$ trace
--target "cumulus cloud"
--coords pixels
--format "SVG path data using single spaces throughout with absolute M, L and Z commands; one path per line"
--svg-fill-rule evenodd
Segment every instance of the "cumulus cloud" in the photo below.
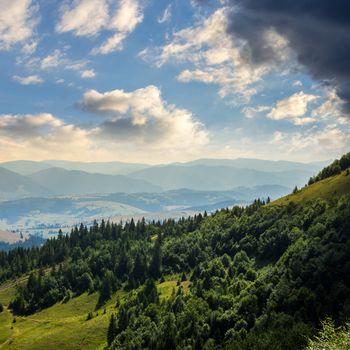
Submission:
M 0 131 L 2 135 L 7 134 L 16 137 L 20 139 L 27 138 L 34 138 L 40 135 L 42 130 L 50 130 L 59 127 L 63 125 L 62 121 L 56 118 L 52 115 L 48 113 L 41 113 L 43 114 L 31 115 L 0 115 Z
M 142 8 L 139 0 L 120 0 L 116 2 L 112 2 L 107 0 L 77 0 L 66 2 L 61 9 L 61 17 L 56 26 L 56 31 L 60 33 L 67 32 L 71 32 L 77 36 L 85 36 L 90 37 L 99 35 L 103 31 L 108 31 L 114 33 L 99 46 L 92 50 L 92 54 L 106 54 L 115 51 L 121 50 L 123 46 L 123 42 L 128 35 L 133 32 L 137 25 L 142 22 L 143 18 Z
M 286 40 L 289 47 L 293 49 L 300 64 L 306 68 L 313 78 L 331 85 L 335 88 L 338 96 L 344 101 L 343 110 L 350 115 L 350 67 L 349 63 L 350 47 L 350 2 L 341 0 L 322 0 L 318 1 L 310 0 L 299 1 L 281 0 L 277 2 L 273 0 L 228 0 L 232 6 L 228 31 L 234 42 L 238 38 L 246 41 L 246 50 L 254 62 L 258 64 L 268 63 L 273 66 L 279 60 L 271 50 L 264 37 L 264 33 L 272 29 Z
M 190 111 L 178 108 L 176 106 L 169 104 L 162 99 L 161 92 L 156 86 L 149 86 L 130 92 L 126 92 L 122 90 L 114 90 L 102 93 L 94 90 L 87 91 L 79 105 L 84 110 L 101 115 L 106 120 L 95 130 L 100 137 L 117 143 L 122 142 L 131 142 L 151 146 L 162 147 L 164 150 L 173 148 L 176 149 L 185 149 L 189 147 L 196 147 L 204 145 L 208 142 L 208 134 L 201 123 L 196 120 Z
M 76 0 L 72 2 L 64 4 L 61 9 L 61 17 L 56 26 L 56 31 L 60 33 L 72 31 L 77 36 L 92 36 L 97 34 L 106 24 L 109 18 L 108 8 L 108 4 L 106 0 Z
M 325 154 L 328 157 L 339 157 L 339 155 L 345 153 L 350 145 L 350 134 L 349 130 L 343 130 L 333 124 L 326 127 L 319 129 L 310 128 L 304 132 L 284 132 L 276 131 L 273 136 L 273 139 L 269 142 L 274 148 L 276 153 L 280 154 L 284 154 L 284 159 L 288 156 L 301 160 L 312 161 L 312 159 L 319 159 L 324 158 Z
M 172 16 L 172 7 L 170 3 L 166 8 L 161 16 L 157 18 L 157 22 L 160 24 L 162 24 L 170 21 Z
M 80 72 L 81 79 L 82 78 L 92 78 L 96 76 L 96 74 L 93 69 L 88 69 L 90 70 L 84 70 Z
M 14 0 L 10 1 L 4 0 L 0 0 L 0 50 L 8 50 L 15 44 L 24 43 L 33 36 L 34 30 L 38 22 L 37 13 L 37 6 L 35 6 L 33 1 L 29 0 Z
M 213 84 L 219 86 L 219 93 L 221 97 L 231 96 L 238 102 L 247 102 L 258 90 L 257 86 L 265 75 L 274 71 L 277 65 L 254 64 L 246 54 L 243 40 L 232 40 L 227 32 L 229 9 L 224 7 L 217 10 L 207 18 L 202 18 L 193 26 L 181 30 L 174 33 L 170 41 L 165 46 L 154 48 L 147 48 L 138 55 L 159 67 L 168 62 L 190 63 L 192 67 L 181 72 L 177 77 L 180 82 L 198 81 L 207 84 Z M 265 32 L 265 41 L 282 64 L 290 54 L 286 40 L 272 30 Z
M 40 84 L 44 81 L 43 80 L 40 76 L 36 75 L 32 75 L 23 77 L 15 75 L 14 77 L 13 75 L 13 80 L 21 84 L 22 85 L 35 85 Z
M 320 97 L 315 95 L 310 94 L 306 94 L 301 91 L 277 102 L 275 107 L 267 114 L 268 118 L 275 120 L 289 119 L 293 121 L 295 125 L 303 125 L 315 121 L 315 119 L 310 117 L 305 117 L 306 112 L 307 114 L 309 104 L 317 100 Z
M 50 159 L 54 157 L 58 159 L 76 159 L 83 158 L 86 151 L 95 156 L 99 155 L 99 150 L 95 150 L 91 140 L 91 131 L 71 124 L 67 124 L 62 120 L 49 113 L 42 113 L 40 114 L 16 115 L 0 115 L 0 152 L 2 155 L 2 160 L 13 159 Z
M 144 161 L 159 162 L 198 158 L 209 141 L 209 134 L 202 124 L 196 120 L 191 112 L 177 107 L 163 100 L 159 89 L 154 86 L 148 86 L 144 88 L 129 92 L 118 90 L 103 92 L 92 90 L 86 92 L 79 104 L 80 108 L 95 115 L 95 121 L 88 124 L 74 125 L 48 113 L 21 115 L 0 115 L 0 153 L 7 156 L 1 160 L 12 159 L 50 159 L 48 158 L 90 160 L 94 159 L 107 160 Z
M 334 121 L 335 117 L 339 123 L 347 123 L 347 116 L 344 110 L 344 102 L 337 94 L 335 89 L 327 89 L 324 99 L 323 103 L 313 110 L 311 114 L 312 117 L 322 120 Z

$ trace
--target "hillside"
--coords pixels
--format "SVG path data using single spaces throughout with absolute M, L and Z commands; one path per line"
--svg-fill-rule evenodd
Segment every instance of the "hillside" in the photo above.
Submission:
M 101 349 L 109 345 L 109 349 L 170 349 L 305 350 L 324 319 L 331 316 L 337 324 L 344 324 L 349 317 L 350 301 L 350 236 L 350 195 L 349 188 L 350 178 L 345 172 L 319 181 L 288 197 L 268 205 L 258 200 L 246 208 L 236 207 L 219 211 L 209 216 L 197 215 L 187 219 L 148 223 L 143 221 L 127 222 L 125 226 L 102 221 L 89 228 L 82 225 L 67 236 L 62 235 L 45 243 L 42 248 L 0 254 L 0 300 L 6 307 L 0 315 L 0 327 L 6 331 L 0 337 L 1 349 L 49 349 L 54 347 L 83 349 L 96 348 Z M 19 288 L 14 289 L 14 278 L 18 279 Z
M 6 169 L 14 172 L 23 176 L 27 176 L 39 171 L 41 171 L 49 168 L 53 166 L 44 162 L 31 161 L 25 160 L 18 160 L 16 161 L 12 161 L 0 163 L 0 166 Z
M 14 172 L 1 167 L 0 168 L 0 200 L 7 199 L 13 199 L 37 195 L 43 195 L 51 192 L 41 184 L 40 184 L 27 177 L 18 174 Z
M 64 195 L 68 194 L 73 195 L 83 194 L 106 193 L 123 192 L 127 193 L 148 192 L 156 192 L 161 191 L 161 187 L 152 184 L 142 180 L 133 179 L 122 175 L 91 174 L 86 172 L 74 170 L 70 171 L 60 168 L 51 168 L 34 173 L 28 177 L 32 180 L 50 189 L 55 195 Z
M 295 193 L 290 194 L 275 201 L 270 204 L 273 205 L 283 205 L 287 204 L 291 202 L 298 203 L 311 201 L 320 198 L 327 200 L 331 200 L 337 197 L 344 196 L 342 195 L 349 196 L 350 194 L 350 176 L 348 170 L 343 170 L 340 174 L 326 178 L 315 183 L 300 190 Z

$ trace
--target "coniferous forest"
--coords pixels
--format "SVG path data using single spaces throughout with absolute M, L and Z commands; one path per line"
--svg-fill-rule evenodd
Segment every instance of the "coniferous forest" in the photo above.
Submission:
M 91 227 L 82 226 L 74 228 L 69 236 L 61 234 L 41 246 L 28 249 L 20 247 L 0 254 L 0 282 L 25 275 L 29 276 L 25 284 L 17 288 L 17 292 L 9 306 L 15 316 L 30 315 L 60 302 L 66 302 L 84 293 L 99 293 L 98 305 L 102 306 L 118 291 L 126 291 L 123 297 L 117 299 L 105 336 L 107 347 L 114 349 L 230 349 L 236 350 L 301 349 L 316 349 L 317 332 L 323 325 L 328 331 L 332 327 L 345 326 L 350 314 L 350 197 L 348 193 L 333 191 L 331 197 L 293 202 L 293 197 L 336 177 L 349 184 L 350 178 L 346 165 L 338 171 L 325 176 L 326 171 L 312 179 L 309 186 L 300 190 L 284 203 L 257 200 L 249 206 L 221 210 L 209 215 L 205 213 L 176 221 L 171 219 L 160 222 L 131 221 L 123 223 L 97 222 Z M 169 297 L 161 300 L 156 286 L 171 277 L 179 281 Z M 342 347 L 349 343 L 344 330 L 345 338 Z

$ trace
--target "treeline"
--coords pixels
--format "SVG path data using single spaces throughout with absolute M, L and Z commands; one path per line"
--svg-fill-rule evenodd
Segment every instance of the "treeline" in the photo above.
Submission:
M 341 173 L 341 171 L 347 170 L 349 172 L 348 168 L 350 167 L 350 152 L 341 157 L 339 160 L 335 160 L 333 163 L 326 167 L 322 170 L 315 176 L 310 178 L 308 184 L 309 185 L 322 180 Z
M 68 235 L 64 235 L 60 232 L 57 238 L 50 239 L 41 247 L 33 247 L 29 249 L 17 248 L 7 252 L 0 252 L 0 282 L 31 272 L 26 286 L 19 288 L 16 298 L 12 301 L 10 306 L 16 314 L 29 314 L 52 305 L 58 301 L 67 300 L 71 297 L 86 292 L 100 291 L 102 302 L 110 297 L 110 294 L 122 285 L 129 289 L 134 288 L 141 284 L 149 277 L 157 279 L 160 275 L 161 255 L 161 241 L 163 236 L 179 235 L 185 232 L 191 232 L 197 229 L 204 217 L 200 214 L 187 219 L 183 218 L 178 221 L 168 220 L 146 224 L 144 219 L 135 223 L 133 219 L 129 222 L 117 224 L 103 221 L 99 225 L 96 221 L 90 229 L 83 225 L 75 229 Z
M 0 251 L 9 251 L 19 247 L 24 248 L 29 248 L 35 246 L 39 246 L 45 243 L 46 239 L 42 238 L 41 236 L 33 235 L 29 235 L 29 238 L 25 239 L 25 240 L 13 243 L 0 242 Z

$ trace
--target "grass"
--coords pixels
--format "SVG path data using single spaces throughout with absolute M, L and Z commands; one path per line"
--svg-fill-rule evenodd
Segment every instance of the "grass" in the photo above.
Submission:
M 1 303 L 6 306 L 9 304 L 16 292 L 16 286 L 25 284 L 27 282 L 28 276 L 24 276 L 16 280 L 14 280 L 8 281 L 0 286 L 0 303 Z
M 15 287 L 16 283 L 26 283 L 27 276 L 15 281 L 8 282 L 0 286 L 0 298 L 5 306 L 4 310 L 0 315 L 0 349 L 43 350 L 93 349 L 103 350 L 106 345 L 106 335 L 109 319 L 111 314 L 116 311 L 115 305 L 117 299 L 121 301 L 128 295 L 125 292 L 119 291 L 104 305 L 100 309 L 96 310 L 96 306 L 98 301 L 99 293 L 86 294 L 73 298 L 66 303 L 58 303 L 51 307 L 29 316 L 23 317 L 15 316 L 17 322 L 13 323 L 14 316 L 7 308 L 8 303 L 13 297 L 16 291 Z M 157 285 L 161 300 L 167 299 L 171 296 L 173 289 L 178 290 L 177 281 L 172 275 L 172 280 L 167 280 Z M 180 282 L 185 294 L 189 292 L 189 281 Z M 90 311 L 94 314 L 92 320 L 87 320 L 87 316 Z
M 160 294 L 160 299 L 162 300 L 167 299 L 171 297 L 173 293 L 174 290 L 176 293 L 179 288 L 181 286 L 183 291 L 185 294 L 189 292 L 189 286 L 190 282 L 189 281 L 185 281 L 181 282 L 179 287 L 177 284 L 177 280 L 171 280 L 160 283 L 157 287 L 158 291 Z
M 1 331 L 0 342 L 0 349 L 41 349 L 46 350 L 63 349 L 95 349 L 104 344 L 110 314 L 112 311 L 113 301 L 112 299 L 106 307 L 106 314 L 103 313 L 103 309 L 98 311 L 98 316 L 94 309 L 98 299 L 98 293 L 90 295 L 84 294 L 71 300 L 67 304 L 59 303 L 49 308 L 28 317 L 16 317 L 16 323 L 12 323 L 13 317 L 9 310 L 5 309 L 0 316 L 0 329 L 5 331 L 5 336 Z M 94 317 L 88 321 L 86 319 L 88 312 L 93 312 Z
M 350 195 L 350 175 L 346 175 L 346 171 L 344 171 L 340 174 L 315 183 L 300 190 L 296 194 L 291 194 L 276 200 L 270 203 L 269 206 L 286 205 L 291 202 L 298 203 L 311 201 L 320 198 L 328 200 L 339 197 L 343 195 Z

